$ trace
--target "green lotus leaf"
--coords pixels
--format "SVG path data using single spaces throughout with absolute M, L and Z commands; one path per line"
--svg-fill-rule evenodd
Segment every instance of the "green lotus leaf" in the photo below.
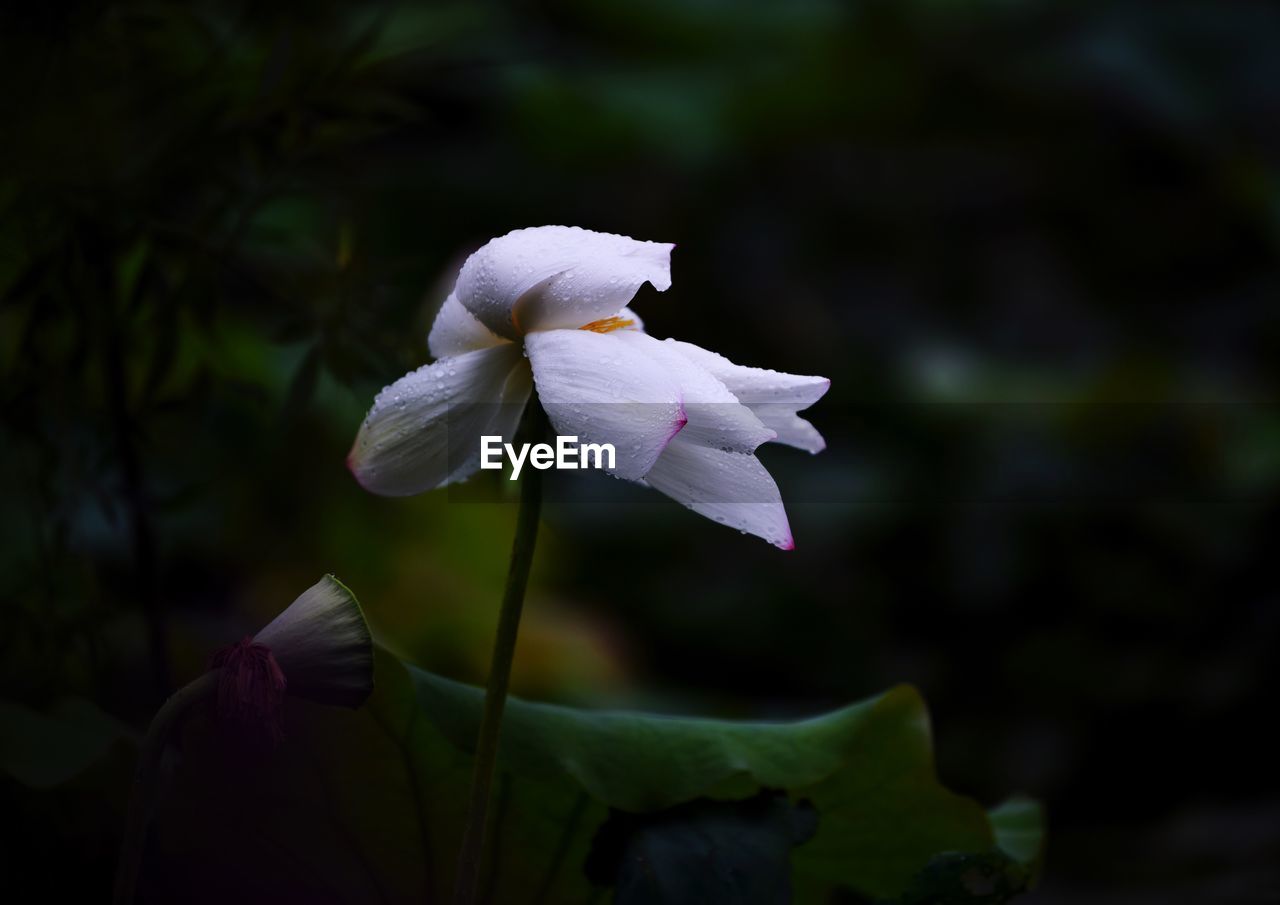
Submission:
M 584 869 L 602 827 L 624 815 L 643 815 L 647 846 L 662 845 L 652 827 L 688 832 L 679 815 L 710 813 L 689 803 L 746 800 L 765 790 L 816 812 L 815 831 L 796 835 L 790 858 L 795 902 L 824 902 L 834 888 L 886 900 L 949 881 L 937 858 L 946 855 L 1010 862 L 1028 878 L 1040 851 L 1040 815 L 1031 803 L 1013 802 L 988 815 L 974 802 L 941 787 L 934 772 L 927 713 L 915 689 L 903 687 L 816 718 L 787 722 L 738 722 L 581 710 L 509 699 L 504 723 L 482 900 L 494 903 L 586 903 L 602 893 Z M 144 871 L 144 890 L 157 901 L 291 900 L 399 903 L 448 901 L 472 765 L 470 756 L 483 692 L 401 663 L 379 649 L 376 689 L 368 704 L 356 713 L 291 701 L 283 744 L 269 750 L 236 740 L 209 718 L 193 719 L 183 740 L 183 758 L 160 811 Z

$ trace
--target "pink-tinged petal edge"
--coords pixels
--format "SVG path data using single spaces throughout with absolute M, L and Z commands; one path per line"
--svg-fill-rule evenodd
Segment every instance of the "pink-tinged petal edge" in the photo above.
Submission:
M 365 490 L 372 492 L 368 486 L 362 480 L 360 474 L 355 465 L 355 461 L 356 452 L 354 446 L 346 457 L 344 463 L 346 468 L 360 487 Z
M 674 428 L 663 443 L 659 453 L 659 457 L 661 453 L 684 428 L 688 422 L 688 417 L 684 407 L 683 400 L 678 401 L 678 416 L 674 423 Z

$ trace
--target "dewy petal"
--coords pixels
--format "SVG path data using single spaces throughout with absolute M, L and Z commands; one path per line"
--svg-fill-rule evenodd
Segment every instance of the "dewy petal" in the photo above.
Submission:
M 428 346 L 433 357 L 439 359 L 494 346 L 505 341 L 478 321 L 458 300 L 455 294 L 450 293 L 440 309 L 433 323 L 428 339 Z
M 718 354 L 689 343 L 669 339 L 665 341 L 688 359 L 720 380 L 735 397 L 754 412 L 763 424 L 777 433 L 776 441 L 814 453 L 822 451 L 826 444 L 820 433 L 807 421 L 796 414 L 810 406 L 823 396 L 830 387 L 830 380 L 822 377 L 794 375 L 772 370 L 741 366 Z
M 681 434 L 670 443 L 644 479 L 644 483 L 710 519 L 764 539 L 784 550 L 793 550 L 795 545 L 780 493 L 772 477 L 755 456 L 710 448 L 686 441 Z
M 511 370 L 501 392 L 500 403 L 487 427 L 482 431 L 485 435 L 500 436 L 504 442 L 513 442 L 526 404 L 533 390 L 532 374 L 529 366 L 522 358 L 521 362 Z M 469 455 L 464 449 L 461 464 L 449 477 L 446 483 L 456 483 L 469 477 L 478 469 L 479 451 L 477 446 Z
M 454 290 L 458 299 L 487 329 L 510 340 L 531 332 L 577 327 L 615 314 L 631 300 L 644 281 L 663 291 L 670 287 L 670 244 L 635 240 L 628 237 L 563 226 L 547 226 L 517 230 L 493 240 L 471 255 L 462 267 Z
M 612 443 L 616 451 L 616 466 L 610 473 L 633 480 L 645 475 L 674 436 L 686 425 L 687 418 L 682 408 L 679 385 L 661 367 L 631 347 L 614 333 L 604 334 L 580 330 L 555 330 L 530 335 L 525 339 L 538 395 L 557 434 L 577 436 L 580 443 Z
M 527 378 L 522 383 L 514 372 L 529 368 L 516 344 L 504 344 L 444 359 L 409 373 L 379 393 L 360 430 L 348 459 L 349 468 L 364 488 L 383 495 L 400 496 L 415 494 L 466 478 L 478 468 L 481 435 L 504 433 L 528 397 L 529 385 Z
M 331 575 L 327 575 L 305 592 L 253 638 L 254 642 L 266 647 L 274 657 L 284 675 L 287 693 L 322 703 L 355 708 L 361 706 L 373 690 L 373 643 L 364 615 L 354 595 Z
M 759 445 L 776 437 L 776 432 L 767 427 L 716 378 L 670 345 L 638 331 L 620 330 L 612 335 L 658 365 L 679 385 L 682 402 L 688 421 L 680 436 L 682 441 L 695 443 L 726 451 L 752 453 Z

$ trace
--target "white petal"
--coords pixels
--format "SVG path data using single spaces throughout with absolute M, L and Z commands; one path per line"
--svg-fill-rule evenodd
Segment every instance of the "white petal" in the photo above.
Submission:
M 487 426 L 480 432 L 484 435 L 501 436 L 504 442 L 513 442 L 526 404 L 533 390 L 532 373 L 528 363 L 522 359 L 520 363 L 511 370 L 501 392 L 501 403 L 494 412 Z M 478 446 L 473 452 L 461 456 L 462 462 L 445 483 L 450 484 L 465 480 L 477 471 L 479 462 Z
M 794 549 L 794 541 L 778 488 L 768 472 L 755 456 L 709 448 L 685 441 L 682 434 L 669 444 L 642 482 L 706 517 L 764 539 L 784 550 Z
M 490 331 L 473 316 L 458 300 L 455 294 L 450 293 L 440 309 L 433 323 L 428 339 L 428 346 L 433 357 L 439 359 L 494 346 L 505 340 Z
M 502 433 L 513 420 L 512 409 L 519 410 L 527 399 L 529 386 L 527 376 L 522 383 L 517 372 L 528 368 L 517 345 L 505 344 L 444 359 L 409 373 L 379 393 L 358 434 L 347 464 L 364 489 L 388 496 L 403 496 L 419 493 L 469 476 L 478 467 L 481 435 Z
M 634 240 L 628 237 L 563 226 L 547 226 L 518 230 L 491 241 L 469 257 L 460 272 L 455 289 L 458 300 L 493 333 L 512 339 L 527 333 L 565 327 L 578 327 L 619 313 L 646 280 L 661 292 L 670 287 L 670 244 Z
M 610 334 L 660 366 L 680 387 L 681 399 L 688 422 L 681 434 L 681 440 L 727 451 L 751 453 L 761 444 L 777 437 L 776 432 L 768 428 L 717 379 L 669 344 L 634 330 L 619 330 Z
M 616 466 L 611 473 L 623 478 L 638 479 L 648 471 L 672 438 L 686 425 L 687 418 L 681 406 L 679 385 L 657 364 L 634 350 L 614 333 L 604 334 L 579 330 L 557 330 L 528 335 L 526 342 L 538 395 L 557 434 L 577 436 L 580 443 L 612 443 L 616 451 Z
M 772 370 L 737 365 L 723 356 L 689 343 L 668 339 L 668 343 L 692 362 L 706 370 L 722 382 L 735 397 L 754 412 L 763 424 L 777 433 L 776 441 L 814 453 L 825 449 L 825 441 L 814 427 L 795 413 L 809 407 L 824 395 L 830 386 L 830 380 L 822 377 L 794 375 Z
M 374 686 L 373 642 L 361 609 L 353 593 L 330 574 L 304 592 L 253 639 L 270 648 L 285 675 L 288 693 L 327 704 L 359 708 L 370 695 Z

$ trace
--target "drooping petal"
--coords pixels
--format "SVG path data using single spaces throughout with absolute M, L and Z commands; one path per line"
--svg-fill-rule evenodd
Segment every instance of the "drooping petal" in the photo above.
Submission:
M 780 493 L 770 474 L 754 455 L 722 451 L 686 441 L 681 434 L 669 444 L 642 482 L 712 520 L 762 538 L 784 550 L 793 549 L 795 545 Z
M 432 356 L 438 359 L 459 355 L 499 344 L 505 340 L 489 330 L 472 315 L 458 300 L 454 293 L 450 293 L 437 314 L 428 337 L 428 346 Z
M 504 442 L 512 442 L 516 435 L 525 406 L 533 391 L 532 372 L 526 361 L 522 362 L 511 370 L 501 392 L 501 401 L 482 435 L 500 436 Z M 478 453 L 464 456 L 461 464 L 447 479 L 446 484 L 459 483 L 474 474 L 478 467 Z
M 389 496 L 408 496 L 466 478 L 478 468 L 481 435 L 502 433 L 513 419 L 512 410 L 522 408 L 528 396 L 529 383 L 516 380 L 513 372 L 529 368 L 516 344 L 503 344 L 445 359 L 411 372 L 380 392 L 360 429 L 347 464 L 365 490 Z
M 462 267 L 454 291 L 461 304 L 493 333 L 512 339 L 531 332 L 577 327 L 619 313 L 645 281 L 662 291 L 670 287 L 670 244 L 635 240 L 624 236 L 595 232 L 575 227 L 549 226 L 517 230 L 491 241 L 469 257 Z
M 679 386 L 683 405 L 688 421 L 680 436 L 683 442 L 692 442 L 717 449 L 750 454 L 761 444 L 776 437 L 776 432 L 765 426 L 757 416 L 728 390 L 724 384 L 671 345 L 635 330 L 619 330 L 611 335 L 661 367 Z
M 530 335 L 525 339 L 538 395 L 557 434 L 577 436 L 580 443 L 612 443 L 616 450 L 614 475 L 633 480 L 644 476 L 673 437 L 686 425 L 687 417 L 682 409 L 679 385 L 660 366 L 618 338 L 617 333 L 602 334 L 583 330 L 554 330 Z
M 285 679 L 287 692 L 321 703 L 351 707 L 360 707 L 373 691 L 373 642 L 361 608 L 351 591 L 331 575 L 327 575 L 300 596 L 253 638 L 254 642 L 267 648 L 278 662 Z
M 796 414 L 812 405 L 826 393 L 830 386 L 830 380 L 822 377 L 797 375 L 738 365 L 723 356 L 686 342 L 669 339 L 665 341 L 688 359 L 720 380 L 735 397 L 754 412 L 763 424 L 777 433 L 775 441 L 814 453 L 822 451 L 826 445 L 820 433 L 807 421 Z

